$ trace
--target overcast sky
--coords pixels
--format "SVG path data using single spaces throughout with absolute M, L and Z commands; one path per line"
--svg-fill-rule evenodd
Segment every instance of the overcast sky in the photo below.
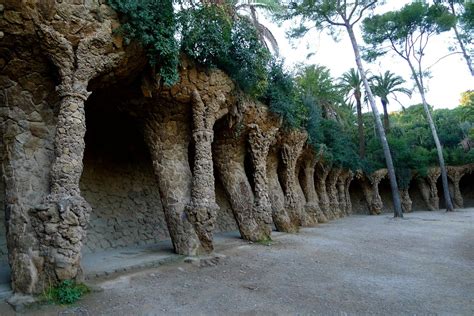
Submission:
M 356 67 L 353 51 L 348 36 L 342 31 L 339 42 L 335 42 L 333 38 L 323 31 L 313 31 L 301 40 L 294 41 L 292 45 L 285 36 L 285 30 L 291 26 L 290 22 L 284 24 L 280 27 L 265 20 L 263 16 L 260 16 L 276 37 L 280 47 L 280 55 L 285 58 L 288 67 L 300 62 L 307 64 L 320 64 L 329 68 L 333 77 L 338 77 L 352 67 Z M 444 59 L 431 68 L 432 78 L 427 81 L 427 101 L 436 108 L 453 108 L 459 105 L 460 94 L 464 91 L 474 88 L 474 81 L 461 54 L 457 54 Z M 388 55 L 371 64 L 363 63 L 374 75 L 389 70 L 401 76 L 407 81 L 406 88 L 414 89 L 414 84 L 410 77 L 410 72 L 407 63 L 399 57 Z M 449 53 L 448 47 L 454 43 L 452 31 L 447 33 L 434 37 L 428 45 L 424 63 L 425 67 L 431 65 L 441 57 Z M 385 5 L 377 9 L 377 13 L 400 8 L 411 0 L 387 0 Z M 422 102 L 421 98 L 415 91 L 411 99 L 400 94 L 398 99 L 405 106 Z M 401 109 L 400 103 L 390 100 L 389 111 L 397 111 Z M 359 31 L 359 46 L 364 44 Z M 308 58 L 309 53 L 315 53 Z M 380 101 L 376 100 L 381 108 Z

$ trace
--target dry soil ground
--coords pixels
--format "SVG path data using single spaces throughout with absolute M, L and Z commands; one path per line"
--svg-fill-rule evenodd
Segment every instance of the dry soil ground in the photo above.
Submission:
M 286 234 L 276 237 L 271 245 L 240 243 L 221 252 L 227 257 L 215 266 L 201 267 L 181 262 L 97 282 L 105 290 L 87 296 L 74 307 L 43 306 L 26 312 L 32 315 L 161 315 L 165 314 L 214 315 L 242 314 L 249 315 L 304 314 L 344 315 L 349 314 L 417 314 L 474 315 L 474 209 L 465 209 L 455 213 L 433 212 L 419 212 L 408 214 L 404 220 L 394 220 L 389 215 L 375 216 L 352 216 L 312 228 L 303 228 L 299 234 Z M 0 314 L 8 315 L 13 312 L 4 305 L 0 307 Z

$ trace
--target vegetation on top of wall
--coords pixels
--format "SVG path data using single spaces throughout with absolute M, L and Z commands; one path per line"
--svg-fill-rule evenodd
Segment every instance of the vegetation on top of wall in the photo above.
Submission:
M 181 50 L 201 65 L 209 67 L 217 67 L 226 72 L 244 92 L 254 97 L 259 97 L 264 94 L 268 84 L 268 69 L 272 58 L 270 52 L 261 42 L 255 28 L 250 19 L 244 16 L 230 17 L 225 5 L 212 5 L 179 11 L 181 32 Z
M 158 73 L 161 77 L 164 85 L 171 85 L 179 79 L 177 67 L 179 60 L 179 45 L 175 37 L 177 25 L 172 1 L 164 0 L 108 0 L 109 5 L 114 9 L 124 15 L 124 21 L 119 31 L 123 34 L 126 41 L 137 40 L 145 48 L 150 64 L 159 67 Z
M 261 41 L 254 24 L 248 17 L 237 15 L 232 3 L 225 3 L 217 5 L 196 5 L 176 11 L 173 7 L 172 1 L 154 0 L 108 0 L 111 7 L 123 14 L 123 23 L 120 30 L 127 40 L 137 40 L 145 49 L 151 65 L 159 67 L 158 73 L 163 83 L 169 86 L 177 82 L 178 78 L 178 67 L 180 51 L 184 53 L 203 66 L 220 68 L 230 76 L 244 92 L 254 97 L 260 97 L 266 93 L 268 76 L 272 57 L 268 49 Z

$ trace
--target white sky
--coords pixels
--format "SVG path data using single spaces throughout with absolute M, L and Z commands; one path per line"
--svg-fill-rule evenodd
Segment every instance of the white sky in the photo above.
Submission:
M 280 27 L 268 21 L 261 15 L 262 22 L 270 29 L 277 39 L 280 47 L 280 55 L 285 58 L 288 67 L 300 62 L 307 64 L 320 64 L 329 68 L 333 77 L 338 77 L 352 67 L 356 68 L 354 54 L 348 36 L 343 32 L 339 35 L 340 40 L 336 43 L 332 37 L 323 31 L 311 31 L 303 39 L 294 41 L 293 46 L 285 36 L 285 32 L 291 24 L 290 22 L 285 23 Z M 455 54 L 444 59 L 431 68 L 431 74 L 432 78 L 427 81 L 427 101 L 436 108 L 453 108 L 458 105 L 461 93 L 470 89 L 474 89 L 474 79 L 470 74 L 466 63 L 461 54 Z M 401 76 L 407 81 L 405 87 L 415 90 L 411 98 L 401 94 L 397 96 L 402 105 L 407 106 L 421 102 L 421 98 L 414 88 L 414 84 L 411 79 L 408 64 L 398 56 L 393 56 L 389 53 L 372 64 L 364 62 L 364 66 L 374 74 L 382 73 L 388 70 Z M 451 31 L 432 38 L 427 49 L 424 63 L 425 67 L 431 65 L 441 57 L 449 53 L 448 47 L 454 43 L 453 36 L 455 35 Z M 411 0 L 387 0 L 386 4 L 377 9 L 377 13 L 400 8 Z M 388 111 L 399 111 L 401 107 L 399 103 L 391 98 Z M 361 46 L 365 44 L 359 32 L 358 41 Z M 311 57 L 307 58 L 309 53 L 315 53 Z

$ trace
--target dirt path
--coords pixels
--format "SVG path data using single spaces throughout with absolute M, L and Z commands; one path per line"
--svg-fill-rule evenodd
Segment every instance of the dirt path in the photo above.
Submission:
M 62 308 L 47 306 L 27 313 L 34 315 L 116 315 L 201 314 L 211 315 L 236 314 L 260 315 L 289 314 L 431 314 L 451 314 L 474 315 L 474 209 L 465 209 L 453 214 L 441 212 L 420 212 L 409 214 L 405 220 L 395 220 L 388 216 L 352 216 L 313 228 L 303 229 L 299 234 L 278 236 L 271 246 L 245 243 L 222 252 L 227 256 L 219 265 L 201 268 L 188 263 L 180 263 L 126 275 L 98 284 L 106 290 L 88 296 L 74 307 Z M 0 306 L 0 314 L 11 314 L 5 306 Z

